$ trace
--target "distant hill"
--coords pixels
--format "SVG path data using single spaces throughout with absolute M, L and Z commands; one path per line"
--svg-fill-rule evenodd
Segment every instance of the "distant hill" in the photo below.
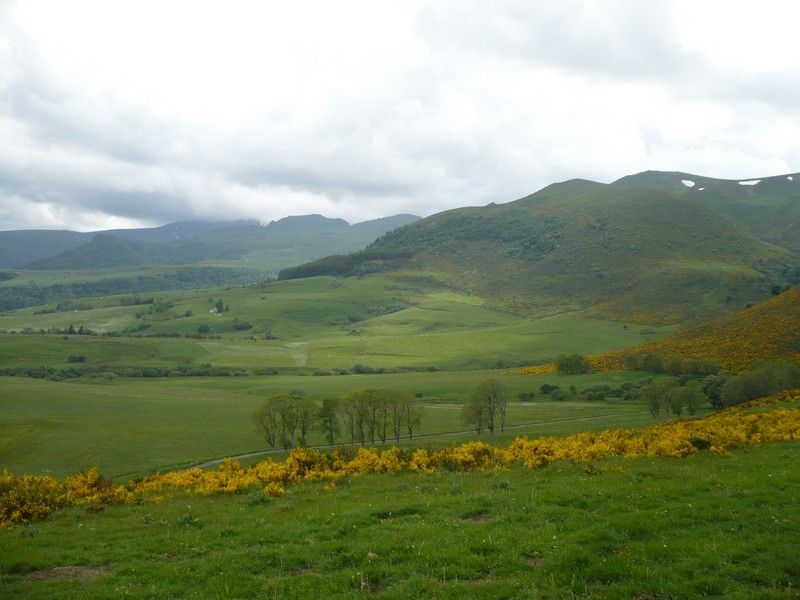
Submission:
M 21 268 L 44 259 L 55 256 L 88 243 L 98 234 L 136 242 L 168 242 L 179 239 L 184 239 L 217 229 L 248 225 L 258 225 L 256 221 L 211 222 L 186 221 L 168 224 L 160 227 L 135 229 L 122 229 L 88 232 L 80 232 L 61 230 L 22 230 L 0 231 L 0 267 Z M 91 253 L 91 249 L 86 250 Z
M 775 243 L 790 249 L 795 252 L 800 252 L 800 173 L 740 180 L 719 179 L 679 172 L 648 171 L 622 178 L 612 184 L 618 186 L 654 190 L 676 194 L 701 204 L 728 218 L 734 223 L 763 240 Z
M 768 295 L 771 286 L 795 277 L 798 260 L 790 251 L 767 244 L 704 205 L 682 195 L 615 184 L 610 186 L 580 179 L 552 185 L 514 202 L 446 211 L 388 233 L 360 252 L 345 256 L 334 256 L 281 272 L 282 279 L 323 274 L 357 274 L 396 269 L 429 270 L 450 274 L 453 283 L 513 310 L 534 310 L 545 304 L 561 308 L 595 306 L 602 315 L 622 320 L 659 323 L 706 319 L 736 309 Z
M 88 239 L 84 233 L 69 231 L 45 230 L 14 230 L 12 231 L 0 231 L 0 268 L 19 268 L 27 264 L 71 249 L 85 243 Z
M 651 352 L 664 357 L 675 356 L 683 358 L 709 359 L 726 368 L 737 372 L 748 369 L 759 361 L 786 358 L 800 359 L 800 285 L 746 309 L 707 323 L 685 329 L 675 334 L 635 347 L 597 357 L 596 362 L 610 368 L 624 368 L 624 356 L 644 354 Z
M 237 221 L 217 221 L 213 222 L 195 221 L 186 221 L 171 223 L 159 227 L 134 229 L 119 229 L 93 232 L 87 235 L 104 234 L 119 238 L 140 242 L 171 242 L 188 238 L 221 229 L 250 226 L 256 226 L 260 223 L 255 220 L 239 220 Z
M 8 235 L 23 232 L 0 232 L 0 245 L 5 238 L 18 240 L 12 260 L 0 260 L 0 266 L 12 266 L 43 270 L 112 268 L 141 265 L 210 263 L 219 266 L 241 266 L 277 272 L 281 268 L 337 252 L 350 252 L 364 247 L 386 232 L 420 218 L 412 215 L 400 215 L 352 225 L 341 219 L 331 219 L 318 215 L 288 217 L 263 226 L 254 221 L 219 222 L 211 223 L 189 222 L 174 223 L 157 228 L 134 230 L 116 230 L 64 236 L 65 232 L 26 232 L 25 236 Z M 57 240 L 65 240 L 57 251 L 36 259 L 22 262 L 23 250 L 34 238 L 49 239 L 48 234 Z

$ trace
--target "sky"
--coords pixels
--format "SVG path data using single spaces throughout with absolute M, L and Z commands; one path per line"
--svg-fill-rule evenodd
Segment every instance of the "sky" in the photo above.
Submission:
M 289 1 L 83 1 L 0 0 L 0 230 L 21 228 L 96 229 L 151 226 L 178 220 L 276 219 L 287 215 L 317 213 L 354 222 L 399 213 L 427 215 L 454 207 L 511 201 L 552 183 L 578 177 L 606 182 L 647 169 L 677 170 L 735 180 L 800 171 L 800 43 L 797 38 L 800 3 L 790 1 L 576 0 Z

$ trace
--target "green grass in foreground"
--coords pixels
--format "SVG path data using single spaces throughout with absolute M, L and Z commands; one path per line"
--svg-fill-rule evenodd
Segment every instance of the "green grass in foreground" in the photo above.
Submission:
M 253 495 L 202 497 L 179 495 L 159 503 L 106 508 L 102 513 L 69 508 L 38 524 L 0 531 L 0 589 L 7 598 L 358 598 L 586 598 L 667 599 L 707 597 L 733 599 L 796 599 L 800 591 L 800 512 L 796 511 L 800 486 L 800 442 L 789 442 L 741 449 L 724 456 L 706 453 L 687 459 L 615 459 L 596 464 L 601 472 L 590 476 L 579 466 L 560 462 L 535 471 L 520 468 L 482 473 L 441 472 L 433 475 L 363 476 L 330 491 L 309 483 L 289 489 L 283 498 L 261 502 Z M 69 565 L 101 568 L 97 579 L 58 581 L 48 569 Z
M 107 475 L 116 476 L 268 448 L 251 415 L 269 395 L 300 389 L 313 399 L 374 386 L 423 393 L 423 423 L 419 433 L 430 437 L 420 438 L 421 444 L 440 445 L 469 439 L 470 435 L 451 436 L 439 434 L 467 429 L 460 421 L 460 402 L 484 378 L 499 377 L 508 385 L 512 399 L 507 425 L 534 424 L 512 429 L 497 439 L 506 440 L 521 434 L 567 433 L 581 430 L 640 425 L 652 419 L 640 403 L 610 402 L 548 402 L 544 397 L 533 403 L 515 402 L 518 392 L 537 390 L 544 380 L 566 387 L 574 383 L 579 390 L 602 381 L 617 384 L 641 376 L 633 373 L 559 377 L 512 377 L 501 371 L 418 373 L 334 377 L 182 378 L 177 379 L 87 380 L 63 383 L 22 378 L 0 379 L 0 466 L 16 473 L 65 475 L 95 464 Z M 323 444 L 323 436 L 314 431 L 308 443 Z

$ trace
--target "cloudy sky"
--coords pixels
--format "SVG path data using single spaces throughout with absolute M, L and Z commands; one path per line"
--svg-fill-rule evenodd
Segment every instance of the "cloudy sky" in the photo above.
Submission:
M 484 0 L 265 2 L 0 0 L 0 228 L 70 228 L 79 230 L 160 224 L 180 219 L 273 218 L 314 212 L 355 221 L 403 212 L 425 215 L 452 207 L 514 200 L 555 181 L 581 177 L 607 182 L 646 169 L 680 170 L 720 177 L 741 178 L 800 171 L 800 4 L 789 1 L 667 1 Z

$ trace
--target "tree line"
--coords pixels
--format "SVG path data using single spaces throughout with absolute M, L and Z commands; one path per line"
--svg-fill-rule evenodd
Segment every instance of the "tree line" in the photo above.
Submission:
M 341 397 L 326 397 L 319 404 L 297 392 L 274 395 L 266 399 L 254 416 L 270 447 L 288 449 L 298 445 L 307 445 L 308 435 L 315 430 L 321 432 L 329 445 L 344 442 L 363 445 L 393 440 L 398 444 L 402 438 L 412 439 L 421 425 L 423 412 L 419 400 L 408 393 L 384 389 L 368 389 L 351 392 Z

